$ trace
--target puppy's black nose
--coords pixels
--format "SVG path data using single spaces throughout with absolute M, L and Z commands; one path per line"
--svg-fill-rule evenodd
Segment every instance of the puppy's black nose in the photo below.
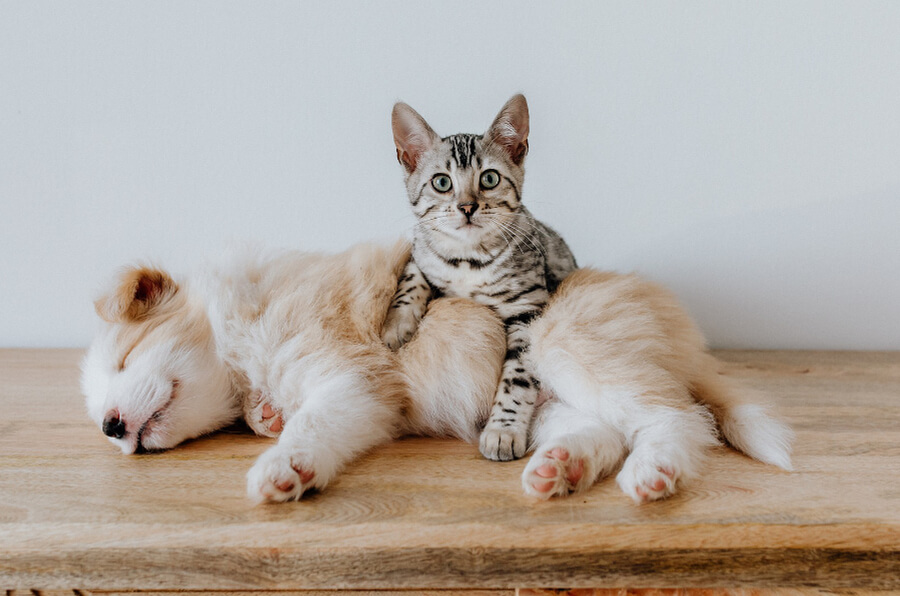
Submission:
M 119 416 L 119 412 L 116 410 L 111 410 L 105 417 L 103 421 L 102 428 L 103 433 L 108 437 L 121 438 L 125 435 L 126 429 L 125 423 Z
M 459 203 L 457 207 L 465 216 L 469 220 L 478 208 L 478 203 L 473 201 L 469 201 L 471 202 Z

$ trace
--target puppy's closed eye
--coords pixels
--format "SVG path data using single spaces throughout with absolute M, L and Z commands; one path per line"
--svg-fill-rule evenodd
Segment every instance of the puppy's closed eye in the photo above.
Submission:
M 131 346 L 128 350 L 126 350 L 118 362 L 117 372 L 123 372 L 127 366 L 128 360 L 136 345 L 136 344 Z

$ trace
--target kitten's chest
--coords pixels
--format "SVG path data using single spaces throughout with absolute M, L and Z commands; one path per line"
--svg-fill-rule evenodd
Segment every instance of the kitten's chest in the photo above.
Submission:
M 434 288 L 447 296 L 462 297 L 477 300 L 493 285 L 492 281 L 495 277 L 495 267 L 490 266 L 482 267 L 474 267 L 465 261 L 455 265 L 451 265 L 443 263 L 432 263 L 431 267 L 426 266 L 423 273 Z
M 545 286 L 542 268 L 529 261 L 528 266 L 522 267 L 514 267 L 510 265 L 523 265 L 515 259 L 505 259 L 482 265 L 474 265 L 464 260 L 459 262 L 449 263 L 438 257 L 423 255 L 421 259 L 416 258 L 416 263 L 430 284 L 443 295 L 467 298 L 495 309 L 506 310 L 510 308 L 515 309 L 533 299 L 545 300 L 546 296 L 539 290 Z M 511 301 L 516 303 L 509 305 Z

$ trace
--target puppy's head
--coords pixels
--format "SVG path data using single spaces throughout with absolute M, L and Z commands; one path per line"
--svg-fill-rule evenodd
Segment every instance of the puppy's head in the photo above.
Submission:
M 228 372 L 216 356 L 212 330 L 203 304 L 173 280 L 165 271 L 146 267 L 133 267 L 123 271 L 113 285 L 95 303 L 95 308 L 102 321 L 101 328 L 91 345 L 82 365 L 82 389 L 86 397 L 88 413 L 109 439 L 126 453 L 170 448 L 187 439 L 216 430 L 236 419 L 240 409 Z

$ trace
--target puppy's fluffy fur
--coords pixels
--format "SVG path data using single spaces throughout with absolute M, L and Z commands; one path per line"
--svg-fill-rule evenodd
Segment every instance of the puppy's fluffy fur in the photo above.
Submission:
M 248 473 L 248 492 L 252 498 L 281 501 L 299 498 L 307 488 L 324 488 L 347 462 L 365 450 L 407 431 L 469 439 L 477 437 L 478 423 L 486 418 L 505 347 L 501 323 L 488 309 L 459 299 L 436 302 L 418 338 L 395 355 L 380 340 L 381 327 L 400 272 L 408 257 L 408 244 L 391 247 L 359 246 L 341 254 L 330 256 L 289 252 L 270 257 L 251 252 L 179 285 L 164 271 L 148 268 L 126 269 L 110 291 L 96 302 L 97 312 L 105 322 L 83 363 L 83 386 L 90 415 L 125 453 L 171 447 L 186 439 L 220 428 L 244 413 L 250 426 L 262 434 L 280 434 L 277 444 L 263 454 Z M 274 433 L 270 426 L 276 417 L 284 424 Z
M 717 443 L 716 422 L 729 443 L 756 459 L 790 470 L 791 431 L 758 405 L 749 402 L 718 373 L 719 363 L 705 351 L 703 337 L 674 297 L 664 289 L 634 276 L 580 269 L 565 279 L 543 314 L 532 326 L 532 358 L 543 386 L 555 396 L 541 410 L 531 434 L 536 451 L 522 475 L 525 492 L 542 498 L 584 490 L 601 477 L 610 474 L 624 461 L 616 480 L 623 491 L 638 502 L 669 496 L 680 481 L 697 476 L 707 447 Z
M 83 363 L 83 386 L 90 415 L 125 453 L 171 447 L 186 439 L 220 428 L 242 414 L 255 432 L 280 438 L 248 472 L 248 492 L 253 499 L 282 501 L 299 498 L 309 487 L 323 488 L 356 455 L 402 432 L 476 439 L 489 411 L 505 348 L 503 326 L 487 308 L 457 298 L 434 301 L 414 338 L 396 354 L 381 344 L 381 328 L 409 248 L 400 244 L 387 248 L 364 245 L 334 256 L 288 252 L 270 256 L 250 252 L 180 284 L 162 269 L 128 268 L 95 306 L 104 323 Z M 748 401 L 718 374 L 718 362 L 704 351 L 702 336 L 671 294 L 636 277 L 583 269 L 568 277 L 531 329 L 533 363 L 543 384 L 546 401 L 539 407 L 532 432 L 533 456 L 521 476 L 525 492 L 543 498 L 584 490 L 622 465 L 616 481 L 637 502 L 669 496 L 681 481 L 697 476 L 707 447 L 717 442 L 716 424 L 731 445 L 760 460 L 790 469 L 790 431 L 759 406 Z

